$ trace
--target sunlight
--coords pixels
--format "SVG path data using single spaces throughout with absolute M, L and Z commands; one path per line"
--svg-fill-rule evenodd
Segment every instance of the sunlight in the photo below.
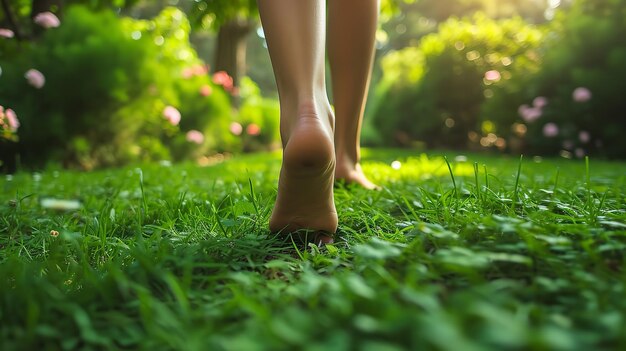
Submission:
M 366 174 L 371 174 L 375 181 L 382 183 L 389 182 L 394 182 L 411 179 L 416 180 L 422 180 L 440 177 L 451 177 L 444 158 L 440 156 L 429 156 L 423 153 L 416 156 L 411 156 L 403 160 L 395 160 L 389 164 L 378 162 L 364 162 L 363 167 Z M 467 158 L 456 158 L 451 164 L 454 175 L 459 177 L 472 176 L 474 173 L 473 164 L 466 162 Z

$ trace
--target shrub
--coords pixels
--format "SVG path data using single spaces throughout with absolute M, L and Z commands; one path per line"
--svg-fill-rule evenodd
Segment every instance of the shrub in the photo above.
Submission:
M 174 8 L 167 8 L 153 20 L 120 19 L 110 11 L 92 12 L 81 6 L 69 7 L 61 27 L 47 31 L 39 41 L 25 48 L 10 59 L 3 57 L 0 63 L 5 73 L 0 78 L 0 104 L 11 104 L 21 117 L 22 127 L 19 132 L 21 153 L 26 163 L 35 164 L 51 160 L 62 161 L 67 165 L 79 165 L 84 168 L 115 165 L 136 161 L 146 161 L 171 158 L 181 159 L 220 149 L 236 148 L 238 141 L 224 133 L 233 117 L 228 92 L 211 81 L 208 71 L 189 44 L 190 25 L 182 12 Z M 23 74 L 33 67 L 44 74 L 45 82 L 43 87 L 25 79 Z M 186 140 L 187 133 L 192 130 L 202 134 L 202 143 Z M 167 111 L 179 113 L 180 124 L 166 115 Z
M 47 32 L 39 43 L 21 53 L 14 61 L 3 64 L 6 74 L 7 89 L 0 88 L 0 96 L 12 102 L 22 118 L 23 125 L 20 131 L 22 153 L 26 160 L 39 160 L 50 157 L 67 161 L 91 149 L 115 139 L 117 130 L 127 131 L 137 129 L 141 122 L 140 118 L 113 119 L 117 108 L 142 94 L 150 82 L 148 76 L 142 73 L 142 59 L 151 55 L 151 48 L 144 42 L 136 43 L 123 30 L 121 24 L 112 13 L 92 13 L 81 7 L 74 7 L 69 10 L 61 27 Z M 46 84 L 40 89 L 31 86 L 22 76 L 32 66 L 45 74 Z
M 555 154 L 560 151 L 562 155 L 582 157 L 589 153 L 621 158 L 626 157 L 626 141 L 623 137 L 625 130 L 623 120 L 626 103 L 622 93 L 626 90 L 626 43 L 623 39 L 626 35 L 626 8 L 621 0 L 601 0 L 597 1 L 577 1 L 569 11 L 561 14 L 551 25 L 551 33 L 543 45 L 543 63 L 538 74 L 513 80 L 506 91 L 498 92 L 495 97 L 485 105 L 486 115 L 496 111 L 506 118 L 499 122 L 503 126 L 516 125 L 509 134 L 514 135 L 516 131 L 525 151 L 540 154 Z M 537 97 L 547 103 L 543 108 L 532 106 Z
M 482 102 L 494 95 L 493 88 L 516 75 L 524 75 L 536 69 L 538 62 L 536 49 L 542 38 L 542 31 L 518 18 L 496 21 L 479 14 L 468 20 L 451 19 L 441 24 L 437 33 L 425 36 L 417 47 L 410 47 L 387 55 L 382 61 L 383 79 L 376 92 L 372 109 L 372 122 L 379 132 L 381 139 L 399 145 L 409 145 L 416 142 L 423 142 L 432 147 L 464 147 L 468 145 L 468 137 L 481 130 L 479 122 Z

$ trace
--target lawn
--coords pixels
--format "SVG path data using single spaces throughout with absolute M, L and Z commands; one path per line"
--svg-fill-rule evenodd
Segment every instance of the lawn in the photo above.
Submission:
M 51 169 L 42 173 L 22 173 L 0 180 L 0 273 L 4 281 L 0 288 L 0 350 L 116 349 L 185 350 L 395 350 L 414 349 L 455 350 L 571 350 L 624 349 L 626 345 L 626 205 L 626 163 L 579 160 L 497 157 L 482 155 L 432 154 L 395 150 L 366 150 L 363 169 L 385 190 L 374 192 L 340 186 L 335 193 L 341 223 L 335 244 L 322 247 L 304 244 L 268 233 L 267 222 L 275 196 L 280 158 L 278 154 L 261 154 L 206 160 L 211 166 L 157 164 L 87 173 Z

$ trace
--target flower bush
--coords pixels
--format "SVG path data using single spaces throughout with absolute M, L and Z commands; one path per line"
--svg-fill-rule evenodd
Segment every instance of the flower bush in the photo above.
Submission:
M 241 90 L 239 93 L 242 103 L 239 110 L 238 121 L 230 125 L 229 129 L 233 135 L 241 136 L 243 151 L 252 151 L 268 149 L 280 147 L 280 108 L 277 100 L 262 98 L 259 87 L 248 77 L 241 78 Z
M 594 1 L 577 1 L 569 11 L 561 14 L 550 26 L 550 34 L 542 44 L 540 52 L 542 63 L 536 74 L 512 79 L 503 90 L 496 93 L 493 99 L 485 104 L 483 111 L 487 114 L 494 114 L 498 111 L 503 132 L 518 140 L 520 150 L 536 154 L 560 155 L 567 157 L 583 157 L 588 154 L 622 158 L 626 157 L 626 141 L 623 137 L 626 130 L 623 120 L 626 103 L 622 93 L 626 90 L 626 81 L 620 77 L 626 77 L 626 43 L 623 39 L 626 35 L 626 8 L 621 0 L 600 0 Z M 536 99 L 546 102 L 537 106 Z
M 228 132 L 229 124 L 235 120 L 230 97 L 236 90 L 227 81 L 229 77 L 222 75 L 218 83 L 214 83 L 206 65 L 199 59 L 189 43 L 190 26 L 183 12 L 174 8 L 167 8 L 153 20 L 138 20 L 117 17 L 114 13 L 106 11 L 94 13 L 81 6 L 72 6 L 66 12 L 62 23 L 49 14 L 43 14 L 35 22 L 47 29 L 39 41 L 15 51 L 13 56 L 0 56 L 3 73 L 0 77 L 0 104 L 10 104 L 20 115 L 23 124 L 20 130 L 20 153 L 26 164 L 41 164 L 48 161 L 61 161 L 67 165 L 77 165 L 85 169 L 122 164 L 135 161 L 146 161 L 172 158 L 178 160 L 218 151 L 240 149 L 242 140 Z M 1 46 L 11 46 L 6 32 Z
M 626 8 L 621 0 L 578 1 L 569 9 L 561 11 L 556 19 L 540 27 L 530 25 L 519 19 L 495 21 L 480 15 L 464 20 L 452 19 L 440 25 L 438 32 L 424 37 L 419 45 L 388 54 L 383 60 L 383 76 L 370 109 L 372 129 L 379 134 L 365 133 L 369 143 L 404 145 L 425 144 L 432 147 L 443 147 L 504 150 L 519 153 L 581 157 L 590 154 L 612 157 L 626 157 L 626 140 L 622 137 L 626 128 L 622 120 L 626 102 L 622 95 L 626 88 L 626 50 L 626 21 Z

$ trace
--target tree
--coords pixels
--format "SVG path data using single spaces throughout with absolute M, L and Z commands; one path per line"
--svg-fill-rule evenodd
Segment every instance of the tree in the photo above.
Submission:
M 239 85 L 241 77 L 245 75 L 246 49 L 246 39 L 248 35 L 257 25 L 258 11 L 256 0 L 202 0 L 194 2 L 188 12 L 195 28 L 205 28 L 217 31 L 217 44 L 213 67 L 213 71 L 224 71 L 233 77 L 235 86 Z

